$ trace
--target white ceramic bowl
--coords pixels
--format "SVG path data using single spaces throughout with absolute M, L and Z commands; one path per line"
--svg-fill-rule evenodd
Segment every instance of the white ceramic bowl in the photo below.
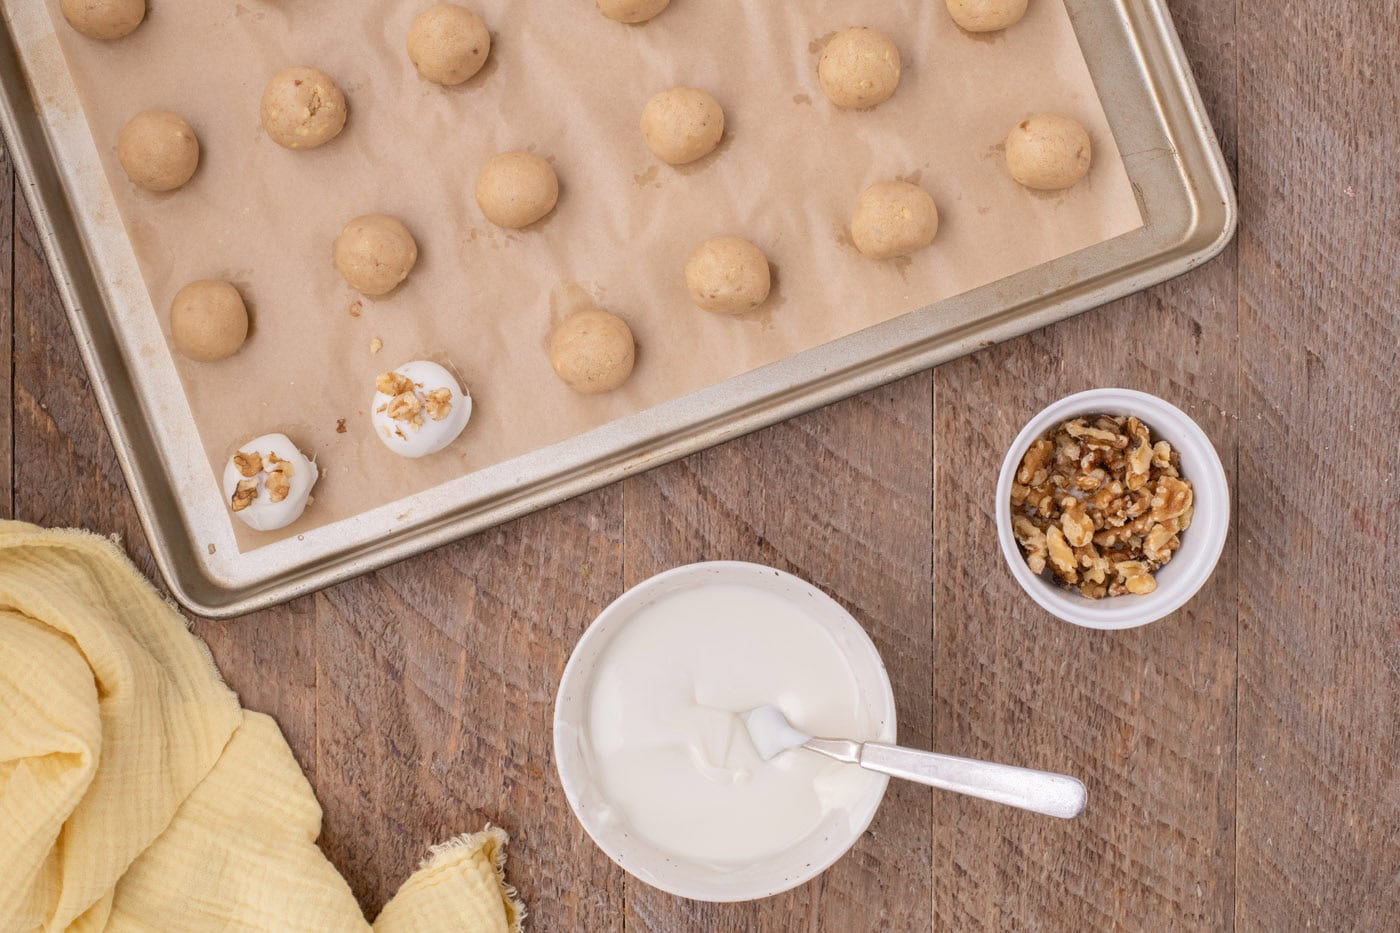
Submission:
M 1161 398 L 1133 390 L 1106 388 L 1078 393 L 1057 401 L 1037 414 L 1021 431 L 1005 457 L 996 491 L 995 512 L 1001 549 L 1015 579 L 1041 607 L 1061 619 L 1085 627 L 1101 629 L 1126 629 L 1156 621 L 1183 606 L 1206 582 L 1219 560 L 1228 532 L 1230 517 L 1229 491 L 1223 466 L 1209 438 L 1189 416 Z M 1049 576 L 1032 574 L 1012 533 L 1010 496 L 1013 479 L 1030 444 L 1067 419 L 1089 414 L 1134 415 L 1149 426 L 1155 439 L 1164 439 L 1180 452 L 1182 476 L 1193 484 L 1194 514 L 1191 526 L 1181 535 L 1181 546 L 1170 561 L 1156 573 L 1157 589 L 1148 595 L 1127 595 L 1091 600 L 1056 585 Z
M 569 804 L 591 838 L 615 863 L 640 880 L 669 893 L 698 900 L 725 902 L 762 898 L 796 887 L 815 877 L 844 855 L 867 829 L 884 795 L 887 779 L 869 783 L 872 791 L 847 815 L 834 813 L 799 845 L 773 856 L 737 867 L 725 868 L 681 859 L 630 833 L 626 825 L 608 815 L 611 808 L 601 795 L 591 769 L 590 757 L 580 742 L 588 717 L 593 674 L 614 636 L 645 607 L 680 590 L 713 583 L 733 583 L 760 588 L 793 601 L 830 633 L 847 657 L 872 722 L 881 723 L 876 741 L 895 742 L 896 718 L 893 693 L 883 662 L 866 632 L 847 611 L 811 584 L 771 567 L 741 562 L 710 562 L 683 566 L 660 574 L 627 591 L 603 611 L 581 637 L 563 673 L 555 705 L 554 742 L 556 766 Z

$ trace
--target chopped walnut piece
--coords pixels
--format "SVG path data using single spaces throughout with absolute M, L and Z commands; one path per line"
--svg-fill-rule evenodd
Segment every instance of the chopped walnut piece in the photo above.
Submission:
M 384 345 L 382 339 L 375 337 L 371 339 L 369 346 L 369 350 L 372 355 L 376 354 L 381 351 Z
M 1017 476 L 1018 482 L 1028 486 L 1039 486 L 1044 484 L 1054 446 L 1049 440 L 1043 439 L 1034 442 L 1023 459 L 1022 464 Z
M 1050 525 L 1045 532 L 1050 561 L 1060 577 L 1071 582 L 1077 582 L 1077 560 L 1062 531 L 1058 526 Z
M 1123 586 L 1128 592 L 1140 595 L 1146 594 L 1155 590 L 1156 584 L 1148 564 L 1138 561 L 1123 561 L 1115 564 L 1114 568 L 1118 575 Z
M 291 472 L 290 463 L 284 467 L 267 473 L 266 486 L 270 502 L 275 503 L 285 501 L 291 490 Z
M 339 434 L 343 434 L 347 432 L 346 418 L 337 419 L 335 431 Z
M 356 318 L 360 318 L 363 306 L 361 301 L 355 300 L 349 305 L 348 312 L 351 317 Z
M 1163 477 L 1158 483 L 1155 493 L 1151 501 L 1152 507 L 1151 515 L 1154 520 L 1160 522 L 1180 517 L 1192 504 L 1193 495 L 1191 486 L 1185 481 L 1171 477 Z
M 411 390 L 394 395 L 388 404 L 387 413 L 392 420 L 412 423 L 416 420 L 421 425 L 423 403 L 416 393 Z
M 256 478 L 239 480 L 231 500 L 232 511 L 236 513 L 248 508 L 258 496 L 258 482 Z
M 1147 533 L 1143 543 L 1143 555 L 1149 560 L 1159 565 L 1163 565 L 1170 561 L 1173 551 L 1178 548 L 1180 543 L 1173 530 L 1163 523 L 1152 527 Z
M 1189 481 L 1180 477 L 1180 455 L 1165 441 L 1153 441 L 1150 428 L 1135 416 L 1086 416 L 1067 421 L 1027 448 L 1012 485 L 1013 532 L 1033 573 L 1050 572 L 1058 583 L 1092 599 L 1124 594 L 1145 594 L 1155 590 L 1154 572 L 1169 561 L 1181 545 L 1181 533 L 1191 524 L 1194 495 Z
M 1066 497 L 1062 502 L 1061 528 L 1068 543 L 1074 547 L 1083 547 L 1091 542 L 1095 529 L 1092 521 L 1089 517 L 1082 502 L 1074 497 Z
M 389 371 L 380 374 L 376 380 L 376 388 L 378 392 L 391 396 L 396 396 L 412 392 L 414 387 L 412 380 L 400 373 L 393 371 Z
M 238 451 L 233 458 L 233 463 L 242 477 L 255 477 L 261 472 L 263 468 L 261 455 L 257 451 L 251 452 Z
M 448 417 L 452 408 L 451 398 L 452 394 L 450 389 L 444 387 L 431 390 L 426 393 L 424 407 L 429 417 L 434 421 L 440 421 Z
M 1028 565 L 1033 573 L 1039 574 L 1044 570 L 1048 554 L 1045 533 L 1027 517 L 1018 515 L 1013 518 L 1013 532 L 1026 555 Z

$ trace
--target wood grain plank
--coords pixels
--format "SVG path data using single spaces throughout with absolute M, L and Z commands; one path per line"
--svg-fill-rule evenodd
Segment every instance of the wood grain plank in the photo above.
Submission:
M 48 527 L 79 527 L 99 533 L 118 536 L 138 567 L 155 580 L 156 569 L 77 350 L 75 338 L 55 288 L 25 199 L 15 198 L 13 289 L 13 489 L 14 517 Z
M 931 739 L 930 533 L 931 381 L 927 372 L 625 482 L 625 582 L 630 586 L 669 567 L 710 558 L 750 560 L 776 566 L 816 583 L 850 610 L 871 634 L 889 669 L 897 700 L 900 740 L 922 746 Z M 852 852 L 821 877 L 787 894 L 748 904 L 703 904 L 672 897 L 628 877 L 626 900 L 628 929 L 670 930 L 927 929 L 930 923 L 930 790 L 894 781 L 873 826 Z
M 1400 3 L 1244 1 L 1241 5 L 1241 203 L 1245 223 L 1240 238 L 1242 399 L 1239 498 L 1242 595 L 1239 686 L 1239 927 L 1243 929 L 1394 929 L 1400 910 L 1400 713 L 1400 577 L 1393 571 L 1400 540 L 1400 413 L 1396 385 L 1400 331 L 1400 175 L 1395 166 L 1400 79 L 1394 29 Z
M 621 588 L 621 493 L 614 486 L 315 596 L 318 633 L 318 760 L 316 789 L 326 811 L 322 846 L 345 875 L 371 917 L 437 842 L 492 822 L 511 834 L 509 874 L 531 911 L 533 929 L 603 931 L 622 927 L 622 874 L 592 844 L 572 816 L 554 770 L 551 738 L 554 694 L 572 646 L 588 623 Z
M 0 518 L 11 518 L 13 514 L 13 435 L 12 418 L 13 414 L 12 391 L 13 361 L 14 237 L 16 185 L 13 164 L 4 145 L 0 140 L 0 489 L 5 490 L 0 496 Z
M 1233 919 L 1234 691 L 1238 569 L 1232 546 L 1204 590 L 1183 610 L 1144 629 L 1103 633 L 1074 627 L 1039 610 L 1014 583 L 999 552 L 993 508 L 1000 460 L 1025 421 L 1056 398 L 1090 387 L 1118 385 L 1156 393 L 1180 406 L 1203 426 L 1233 474 L 1237 445 L 1236 271 L 1233 249 L 1223 257 L 1173 282 L 937 370 L 935 502 L 936 745 L 941 751 L 1076 774 L 1089 786 L 1089 809 L 1077 822 L 1060 822 L 949 795 L 937 799 L 934 863 L 936 927 L 949 929 L 1225 929 Z M 1233 11 L 1208 0 L 1179 0 L 1171 6 L 1227 154 L 1234 149 Z
M 192 619 L 193 631 L 206 642 L 227 685 L 237 693 L 244 708 L 268 714 L 276 720 L 297 761 L 314 785 L 316 778 L 317 719 L 316 615 L 314 597 L 306 597 L 285 605 L 226 622 Z

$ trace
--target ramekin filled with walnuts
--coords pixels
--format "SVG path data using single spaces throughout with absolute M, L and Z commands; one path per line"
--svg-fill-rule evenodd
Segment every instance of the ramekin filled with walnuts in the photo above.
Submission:
M 1209 439 L 1190 417 L 1160 398 L 1131 390 L 1099 389 L 1073 395 L 1046 408 L 1023 429 L 1004 460 L 997 492 L 997 522 L 1001 546 L 1012 573 L 1037 603 L 1061 619 L 1094 628 L 1128 628 L 1161 618 L 1183 605 L 1203 585 L 1218 561 L 1229 526 L 1229 495 L 1223 467 Z

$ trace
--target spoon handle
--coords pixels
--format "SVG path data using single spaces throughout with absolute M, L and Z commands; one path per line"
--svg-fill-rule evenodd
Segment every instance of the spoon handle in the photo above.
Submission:
M 1067 819 L 1077 817 L 1087 804 L 1087 791 L 1082 782 L 1069 776 L 877 743 L 866 743 L 860 747 L 858 762 L 864 768 L 907 780 L 1060 818 Z

